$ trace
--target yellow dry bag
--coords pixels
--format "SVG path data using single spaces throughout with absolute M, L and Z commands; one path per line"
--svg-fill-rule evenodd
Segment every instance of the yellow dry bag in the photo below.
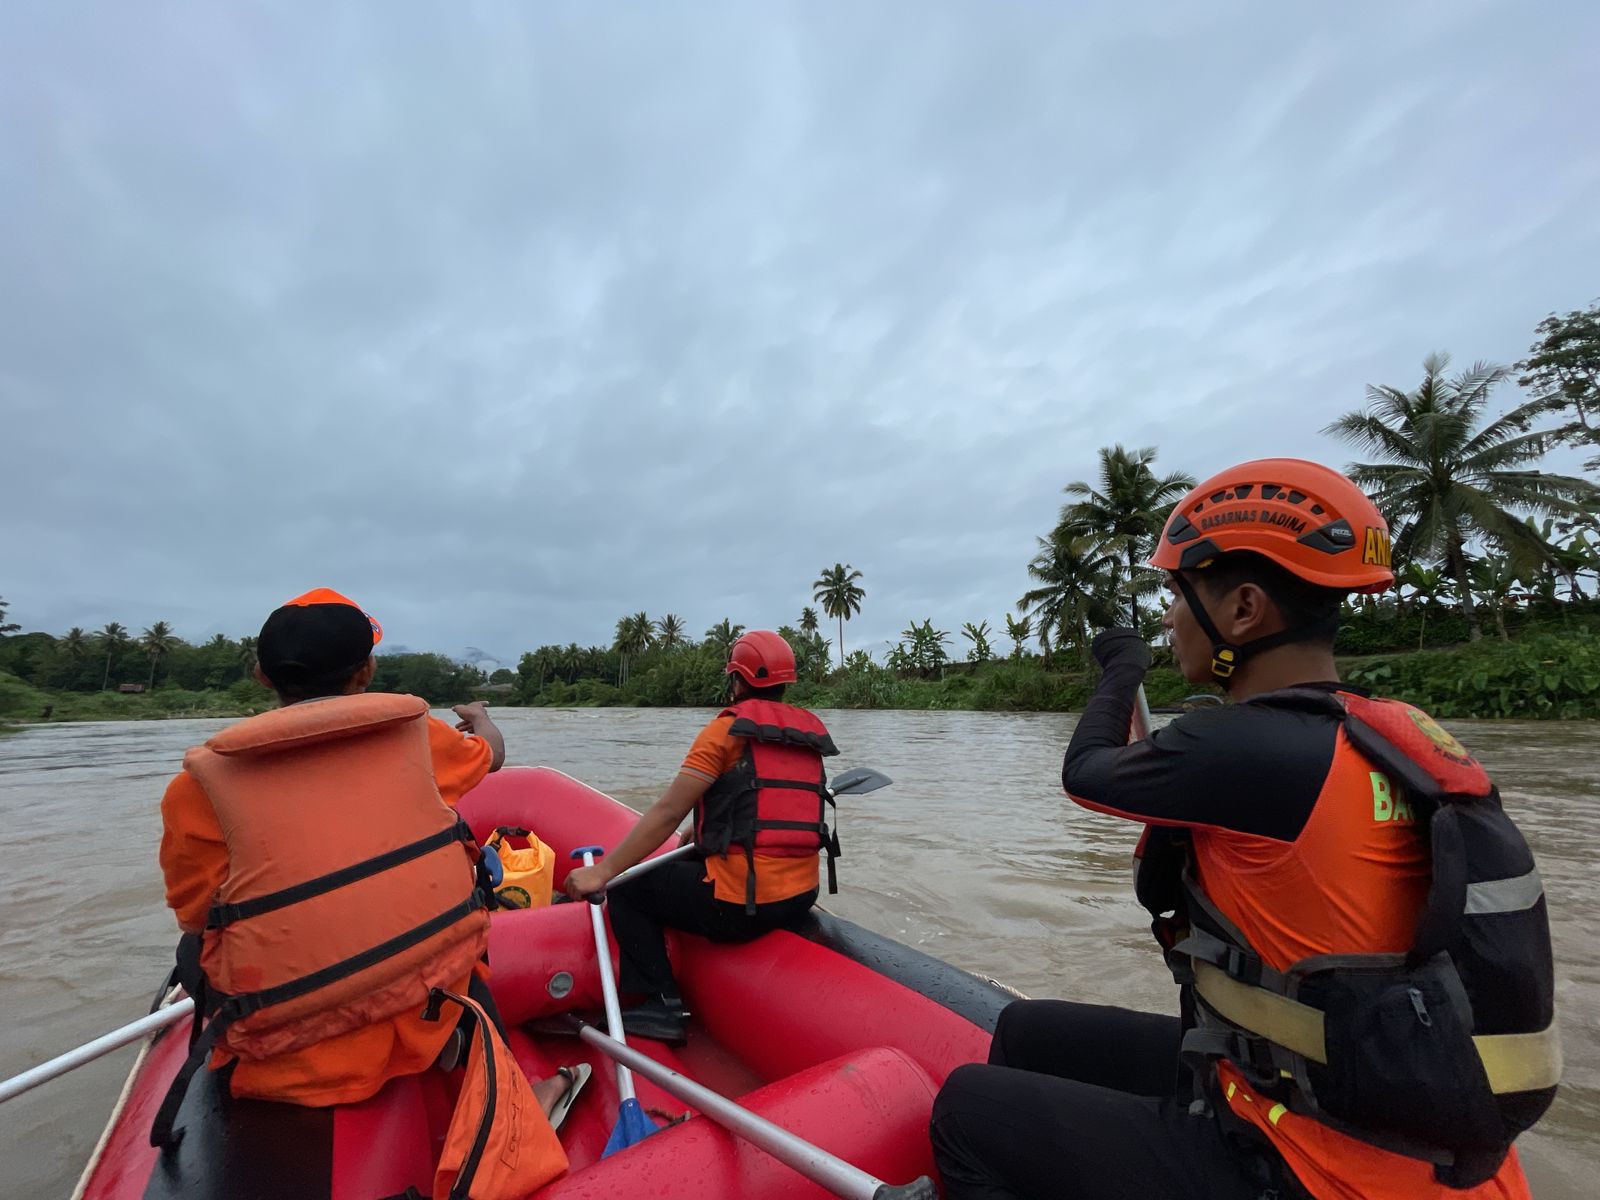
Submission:
M 494 892 L 499 909 L 522 909 L 547 906 L 551 903 L 554 872 L 554 851 L 524 827 L 502 826 L 496 828 L 486 844 L 497 852 L 503 867 L 503 877 Z M 511 844 L 512 839 L 525 840 L 525 848 L 514 848 Z

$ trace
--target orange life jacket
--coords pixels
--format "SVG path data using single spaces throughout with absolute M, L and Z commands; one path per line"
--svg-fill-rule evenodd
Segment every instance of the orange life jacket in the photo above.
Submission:
M 185 987 L 199 992 L 192 1052 L 157 1117 L 151 1141 L 165 1145 L 188 1079 L 216 1045 L 249 1060 L 290 1052 L 350 1030 L 423 1008 L 432 988 L 452 984 L 470 971 L 487 947 L 488 916 L 475 874 L 476 850 L 470 830 L 441 799 L 433 778 L 425 700 L 412 696 L 371 694 L 328 698 L 292 705 L 232 725 L 186 755 L 184 765 L 210 798 L 227 844 L 230 871 L 210 910 L 196 965 Z

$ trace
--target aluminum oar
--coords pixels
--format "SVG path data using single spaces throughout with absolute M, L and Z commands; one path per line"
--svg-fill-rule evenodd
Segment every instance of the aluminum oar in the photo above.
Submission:
M 938 1194 L 931 1180 L 923 1176 L 905 1185 L 892 1185 L 877 1178 L 643 1054 L 586 1023 L 579 1022 L 579 1036 L 623 1067 L 631 1069 L 725 1128 L 747 1140 L 802 1175 L 845 1200 L 936 1200 Z
M 602 1154 L 603 1158 L 640 1141 L 657 1131 L 657 1126 L 643 1110 L 636 1097 L 631 1071 L 619 1062 L 616 1066 L 616 1081 L 620 1101 L 617 1119 Z M 625 1045 L 625 1036 L 603 913 L 597 895 L 589 907 L 608 1029 L 614 1039 Z M 593 866 L 596 855 L 604 853 L 603 848 L 597 845 L 573 849 L 571 858 L 580 859 L 585 867 Z
M 194 1000 L 187 997 L 0 1083 L 0 1103 L 10 1100 L 40 1085 L 125 1046 L 143 1039 L 189 1016 L 194 1010 Z

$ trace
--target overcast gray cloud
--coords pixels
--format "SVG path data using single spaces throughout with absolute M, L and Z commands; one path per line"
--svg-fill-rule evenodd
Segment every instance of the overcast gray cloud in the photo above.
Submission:
M 251 632 L 274 603 L 315 583 L 349 590 L 405 645 L 513 656 L 542 641 L 602 642 L 625 611 L 680 612 L 696 633 L 725 615 L 752 626 L 794 620 L 820 567 L 842 559 L 864 570 L 868 598 L 846 641 L 876 649 L 909 619 L 1000 621 L 1069 480 L 1090 476 L 1100 444 L 1160 445 L 1162 467 L 1200 473 L 1259 453 L 1345 459 L 1318 431 L 1374 381 L 1414 384 L 1425 352 L 1514 361 L 1546 311 L 1582 306 L 1600 292 L 1600 5 L 1446 1 L 1400 5 L 1141 4 L 229 5 L 6 4 L 0 22 L 0 590 L 29 629 L 171 620 L 185 637 Z

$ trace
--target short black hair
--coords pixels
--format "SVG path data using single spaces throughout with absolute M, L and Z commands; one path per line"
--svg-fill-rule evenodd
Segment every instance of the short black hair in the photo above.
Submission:
M 730 678 L 738 678 L 743 682 L 745 690 L 745 698 L 775 701 L 782 700 L 788 684 L 777 684 L 764 687 L 757 687 L 751 684 L 741 676 L 735 675 Z
M 332 674 L 314 678 L 297 678 L 285 684 L 267 675 L 273 690 L 283 703 L 294 703 L 343 694 L 350 682 L 367 665 L 364 661 L 355 667 Z
M 1340 609 L 1348 592 L 1308 583 L 1267 557 L 1250 551 L 1234 551 L 1217 556 L 1205 567 L 1189 571 L 1188 575 L 1210 598 L 1218 597 L 1246 583 L 1252 583 L 1261 588 L 1279 609 L 1287 630 L 1305 631 L 1305 640 L 1332 645 L 1338 633 Z

